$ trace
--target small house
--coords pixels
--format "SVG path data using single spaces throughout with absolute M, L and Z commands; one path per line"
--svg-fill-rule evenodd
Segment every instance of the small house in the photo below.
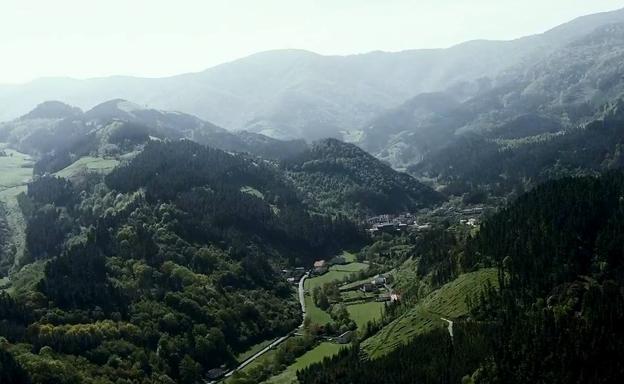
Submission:
M 334 339 L 338 344 L 346 344 L 350 342 L 351 340 L 353 335 L 353 331 L 349 330 L 350 331 L 347 331 L 342 334 Z
M 384 286 L 386 283 L 386 279 L 385 277 L 381 275 L 377 275 L 372 279 L 371 284 L 378 287 L 380 286 Z
M 315 261 L 313 266 L 314 268 L 314 272 L 317 274 L 322 274 L 328 271 L 328 266 L 325 260 L 317 260 L 319 261 Z

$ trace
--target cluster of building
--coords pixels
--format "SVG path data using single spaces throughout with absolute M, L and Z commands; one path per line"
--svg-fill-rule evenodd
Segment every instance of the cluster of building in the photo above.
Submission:
M 359 290 L 365 293 L 378 293 L 378 295 L 375 299 L 376 302 L 400 301 L 400 295 L 392 290 L 389 285 L 393 279 L 391 274 L 381 275 L 382 274 L 372 277 L 370 281 L 365 281 L 358 285 L 353 286 L 348 290 Z
M 398 215 L 392 215 L 386 214 L 372 217 L 367 220 L 369 227 L 368 231 L 371 235 L 375 235 L 383 233 L 394 233 L 406 231 L 407 229 L 421 231 L 431 229 L 431 223 L 418 223 L 416 216 L 410 213 L 405 213 Z
M 471 226 L 473 227 L 477 227 L 478 223 L 476 218 L 470 218 L 468 219 L 460 219 L 460 224 L 465 225 Z

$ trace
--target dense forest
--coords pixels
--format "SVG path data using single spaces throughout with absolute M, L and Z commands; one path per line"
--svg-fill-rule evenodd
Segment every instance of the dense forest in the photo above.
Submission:
M 172 382 L 193 383 L 212 368 L 234 363 L 234 355 L 261 340 L 286 334 L 301 323 L 299 305 L 295 300 L 292 288 L 276 272 L 279 266 L 307 265 L 316 256 L 364 243 L 365 239 L 359 229 L 345 218 L 311 214 L 309 208 L 298 197 L 298 193 L 276 168 L 241 155 L 233 155 L 185 140 L 172 142 L 151 142 L 132 161 L 116 169 L 102 180 L 95 176 L 79 187 L 68 180 L 48 175 L 34 179 L 20 202 L 27 219 L 26 243 L 28 262 L 45 262 L 42 276 L 33 289 L 16 298 L 2 294 L 0 334 L 8 343 L 9 356 L 3 355 L 3 365 L 24 367 L 33 382 L 93 383 L 120 382 Z
M 406 174 L 396 172 L 389 166 L 376 159 L 356 146 L 333 139 L 326 139 L 315 143 L 309 150 L 283 161 L 283 166 L 299 189 L 303 191 L 307 200 L 330 212 L 345 214 L 358 219 L 377 214 L 410 212 L 443 201 L 444 197 L 440 194 Z
M 532 126 L 540 126 L 537 130 L 541 132 L 547 123 L 526 118 L 510 127 L 506 125 L 495 131 L 481 134 L 473 133 L 460 136 L 442 151 L 432 155 L 420 164 L 410 167 L 410 173 L 434 178 L 441 184 L 445 185 L 447 193 L 458 194 L 474 191 L 485 191 L 494 195 L 518 194 L 548 180 L 568 176 L 593 175 L 605 170 L 621 168 L 624 163 L 622 157 L 622 147 L 624 143 L 624 101 L 620 99 L 601 107 L 592 121 L 564 131 L 549 132 L 518 138 L 509 135 L 513 133 L 522 136 L 520 126 L 526 131 Z
M 466 239 L 465 256 L 480 263 L 496 265 L 499 271 L 499 289 L 486 285 L 480 294 L 469 299 L 470 316 L 455 323 L 453 339 L 444 329 L 417 337 L 382 358 L 370 359 L 356 347 L 298 373 L 301 383 L 340 383 L 385 381 L 390 383 L 425 382 L 525 383 L 530 382 L 571 383 L 575 382 L 614 383 L 624 380 L 624 371 L 620 362 L 624 356 L 623 331 L 620 326 L 624 318 L 624 263 L 623 212 L 624 173 L 612 172 L 599 177 L 566 178 L 547 183 L 526 194 L 485 222 L 477 235 Z

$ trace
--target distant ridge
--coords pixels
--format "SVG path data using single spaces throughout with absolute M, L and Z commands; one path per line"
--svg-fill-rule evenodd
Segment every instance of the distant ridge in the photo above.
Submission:
M 624 10 L 618 10 L 579 18 L 542 34 L 509 41 L 472 41 L 444 49 L 411 50 L 400 52 L 376 52 L 345 56 L 324 56 L 301 50 L 280 50 L 264 52 L 210 68 L 201 72 L 156 79 L 117 76 L 84 80 L 57 78 L 40 79 L 24 85 L 0 86 L 0 121 L 6 121 L 27 113 L 33 106 L 47 100 L 58 100 L 87 110 L 107 100 L 121 98 L 164 110 L 176 110 L 194 115 L 230 130 L 247 130 L 282 138 L 304 138 L 312 140 L 327 137 L 347 137 L 349 131 L 357 130 L 383 111 L 398 106 L 407 99 L 423 92 L 436 92 L 451 88 L 459 99 L 465 99 L 475 94 L 474 81 L 486 77 L 493 78 L 514 65 L 527 60 L 533 60 L 600 26 L 624 20 Z

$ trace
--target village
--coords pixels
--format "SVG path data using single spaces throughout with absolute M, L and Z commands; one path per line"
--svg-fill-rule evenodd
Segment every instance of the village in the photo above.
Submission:
M 374 237 L 386 233 L 394 234 L 397 233 L 414 231 L 419 232 L 430 230 L 435 223 L 441 220 L 450 220 L 450 223 L 455 223 L 475 228 L 479 226 L 479 221 L 478 217 L 485 211 L 485 207 L 481 206 L 477 206 L 469 208 L 461 208 L 450 205 L 430 211 L 426 211 L 418 214 L 407 213 L 397 214 L 385 214 L 371 217 L 366 220 L 367 232 Z

